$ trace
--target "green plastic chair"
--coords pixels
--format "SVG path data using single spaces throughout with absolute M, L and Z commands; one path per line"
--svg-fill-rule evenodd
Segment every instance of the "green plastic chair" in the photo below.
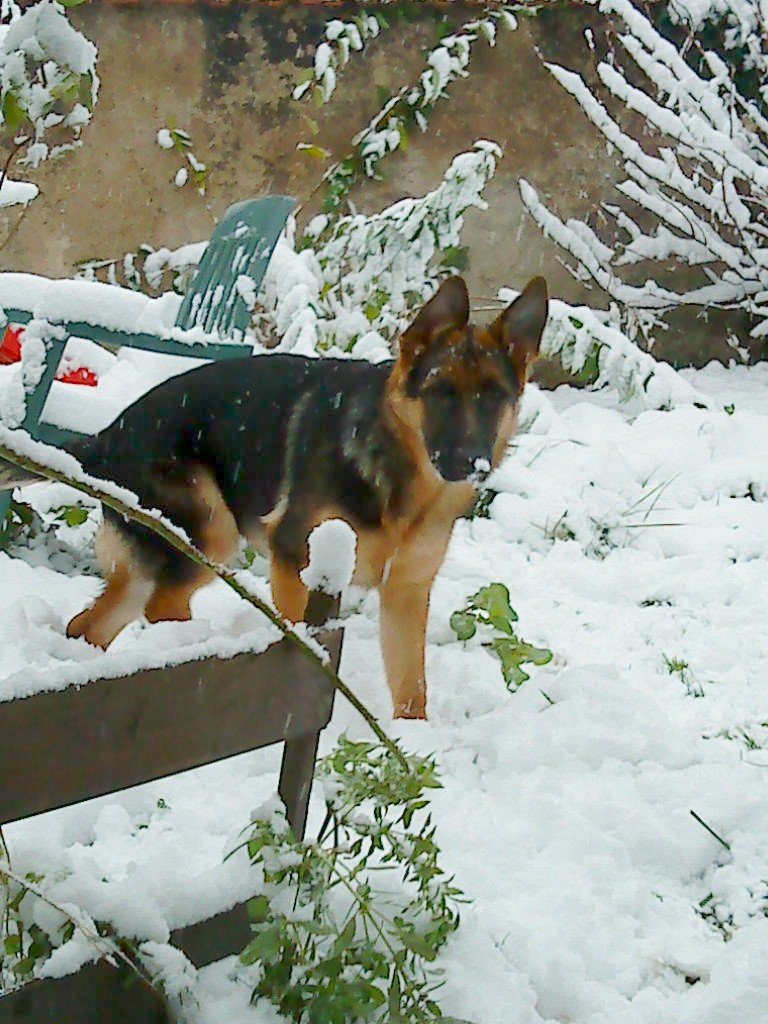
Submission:
M 276 243 L 295 202 L 293 198 L 285 196 L 269 196 L 242 201 L 229 207 L 212 234 L 194 277 L 180 307 L 174 327 L 185 331 L 197 328 L 220 339 L 223 343 L 189 343 L 145 333 L 129 333 L 82 321 L 49 321 L 64 326 L 66 338 L 51 341 L 45 369 L 37 386 L 27 397 L 25 418 L 22 425 L 35 439 L 56 445 L 78 434 L 43 422 L 40 418 L 62 356 L 67 338 L 79 337 L 116 347 L 128 346 L 162 353 L 209 359 L 236 358 L 247 354 L 241 344 L 250 320 L 250 312 L 239 278 L 249 278 L 249 287 L 258 291 Z M 4 307 L 8 323 L 24 325 L 37 316 L 34 309 Z M 0 532 L 3 528 L 10 503 L 10 492 L 0 492 Z

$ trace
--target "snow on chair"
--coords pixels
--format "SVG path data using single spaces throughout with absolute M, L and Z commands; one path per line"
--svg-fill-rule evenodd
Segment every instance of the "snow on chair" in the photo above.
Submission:
M 128 346 L 156 352 L 210 359 L 243 357 L 242 343 L 250 318 L 253 297 L 257 293 L 276 243 L 296 200 L 286 196 L 271 196 L 247 200 L 230 206 L 214 230 L 172 326 L 164 325 L 162 316 L 172 295 L 153 300 L 142 294 L 108 284 L 78 280 L 53 280 L 30 274 L 0 273 L 0 303 L 8 323 L 20 325 L 41 321 L 52 326 L 44 369 L 38 383 L 27 393 L 23 426 L 35 439 L 57 445 L 74 434 L 40 419 L 69 337 L 83 338 L 112 347 Z M 0 532 L 10 504 L 10 492 L 0 492 Z

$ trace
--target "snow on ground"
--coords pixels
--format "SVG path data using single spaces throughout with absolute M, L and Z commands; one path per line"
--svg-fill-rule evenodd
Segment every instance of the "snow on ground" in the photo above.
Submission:
M 565 387 L 532 403 L 540 414 L 490 482 L 499 493 L 487 517 L 460 521 L 433 593 L 428 639 L 429 722 L 393 723 L 392 731 L 411 752 L 436 752 L 445 784 L 432 798 L 444 866 L 472 900 L 441 959 L 448 975 L 440 1001 L 448 1014 L 487 1024 L 763 1024 L 768 1018 L 768 792 L 768 636 L 764 627 L 768 592 L 768 365 L 686 371 L 688 381 L 713 400 L 708 410 L 691 406 L 630 416 L 609 392 L 590 394 Z M 244 858 L 223 859 L 249 815 L 275 788 L 280 752 L 274 748 L 9 826 L 5 831 L 16 870 L 40 872 L 53 899 L 80 904 L 93 918 L 110 918 L 122 932 L 163 943 L 169 929 L 242 898 L 250 882 Z M 14 560 L 0 553 L 0 687 L 28 664 L 56 675 L 91 661 L 196 642 L 254 627 L 234 596 L 217 582 L 198 595 L 193 622 L 132 626 L 106 656 L 62 636 L 63 623 L 97 591 L 96 578 L 76 575 L 66 553 L 45 564 L 35 548 Z M 497 663 L 475 638 L 464 646 L 453 637 L 448 618 L 479 587 L 495 580 L 508 585 L 523 639 L 551 648 L 556 657 L 513 694 L 507 693 Z M 378 649 L 376 596 L 357 592 L 347 596 L 342 676 L 385 721 L 391 712 Z M 278 1019 L 270 1006 L 249 1007 L 247 988 L 232 959 L 199 971 L 192 1021 L 270 1024 Z M 135 396 L 132 384 L 150 386 L 161 374 L 155 357 L 134 353 L 116 363 L 93 394 L 58 383 L 51 401 L 85 416 L 88 400 L 105 409 Z M 322 742 L 327 751 L 339 733 L 367 734 L 341 698 Z M 58 501 L 44 485 L 27 491 L 43 508 Z M 727 847 L 690 815 L 692 810 L 714 830 Z

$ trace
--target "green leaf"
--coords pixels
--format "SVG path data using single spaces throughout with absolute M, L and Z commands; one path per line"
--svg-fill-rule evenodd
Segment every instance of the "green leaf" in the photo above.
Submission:
M 271 961 L 277 958 L 281 948 L 282 933 L 281 922 L 276 922 L 257 933 L 240 956 L 241 962 L 247 966 L 258 961 Z
M 269 918 L 271 910 L 269 900 L 265 895 L 261 894 L 248 901 L 247 908 L 249 920 L 255 924 L 260 924 L 264 922 Z
M 340 956 L 333 956 L 322 961 L 316 965 L 315 970 L 321 977 L 325 977 L 329 979 L 335 979 L 339 977 L 342 971 L 342 962 Z
M 460 641 L 467 641 L 475 635 L 476 631 L 476 624 L 475 619 L 471 612 L 466 611 L 455 611 L 450 617 L 450 625 Z
M 21 937 L 17 934 L 10 934 L 12 935 L 7 935 L 3 941 L 3 947 L 7 955 L 16 956 L 21 952 Z
M 59 512 L 58 518 L 70 527 L 75 527 L 81 525 L 87 521 L 89 513 L 88 509 L 75 505 L 63 507 Z
M 30 957 L 35 960 L 42 960 L 50 955 L 52 947 L 47 935 L 41 932 L 30 945 L 28 952 Z
M 301 143 L 297 145 L 297 149 L 313 159 L 322 160 L 326 160 L 330 155 L 329 151 L 318 145 L 314 144 Z
M 395 971 L 393 975 L 388 994 L 388 1004 L 389 1020 L 390 1024 L 405 1024 L 401 1012 L 401 986 L 399 974 Z
M 17 94 L 13 91 L 9 91 L 4 95 L 2 103 L 2 111 L 3 127 L 5 134 L 11 136 L 15 135 L 27 119 L 27 113 L 21 103 Z
M 340 934 L 339 934 L 334 943 L 334 952 L 338 954 L 347 949 L 353 943 L 355 936 L 355 919 L 353 916 Z
M 27 956 L 13 965 L 11 969 L 13 973 L 19 976 L 26 976 L 32 973 L 35 963 L 35 958 L 31 956 Z
M 469 264 L 469 246 L 451 246 L 443 250 L 440 262 L 443 266 L 459 272 L 465 271 Z
M 500 658 L 503 678 L 509 687 L 516 689 L 529 679 L 529 675 L 521 668 L 522 657 L 516 644 L 506 642 L 502 639 L 498 639 L 491 644 L 493 652 Z
M 519 620 L 517 614 L 511 606 L 508 588 L 504 584 L 496 582 L 482 588 L 469 599 L 470 605 L 487 612 L 491 624 L 509 633 L 513 632 L 510 624 Z
M 539 648 L 529 644 L 520 644 L 526 660 L 537 666 L 542 666 L 548 664 L 553 659 L 553 652 L 546 648 Z
M 437 951 L 431 943 L 422 935 L 418 933 L 405 930 L 399 930 L 400 938 L 402 942 L 408 949 L 427 960 L 431 961 L 435 959 Z

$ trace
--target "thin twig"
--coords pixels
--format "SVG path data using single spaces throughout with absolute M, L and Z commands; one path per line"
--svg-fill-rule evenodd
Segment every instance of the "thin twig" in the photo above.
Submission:
M 0 174 L 0 193 L 1 193 L 12 163 L 14 159 L 27 140 L 26 137 L 13 146 L 4 165 Z
M 711 828 L 692 808 L 690 811 L 691 816 L 701 825 L 724 847 L 729 851 L 731 850 L 730 844 L 726 841 Z
M 0 871 L 0 875 L 11 879 L 24 888 L 37 898 L 66 917 L 73 925 L 100 954 L 101 958 L 106 959 L 113 957 L 117 958 L 136 974 L 143 983 L 155 989 L 154 985 L 150 976 L 140 965 L 134 961 L 120 948 L 118 944 L 109 938 L 101 935 L 87 927 L 63 907 L 40 891 L 35 885 L 8 867 L 3 867 Z
M 364 719 L 381 742 L 400 763 L 406 771 L 410 770 L 405 756 L 398 746 L 385 732 L 376 718 L 329 665 L 323 661 L 306 641 L 300 637 L 287 622 L 265 602 L 241 584 L 233 571 L 213 561 L 172 529 L 143 508 L 131 507 L 98 486 L 84 480 L 74 480 L 64 473 L 17 452 L 6 444 L 0 444 L 0 457 L 47 479 L 66 484 L 95 499 L 119 514 L 152 531 L 170 546 L 199 566 L 211 571 L 242 598 L 260 611 L 281 632 L 288 643 L 315 664 Z

